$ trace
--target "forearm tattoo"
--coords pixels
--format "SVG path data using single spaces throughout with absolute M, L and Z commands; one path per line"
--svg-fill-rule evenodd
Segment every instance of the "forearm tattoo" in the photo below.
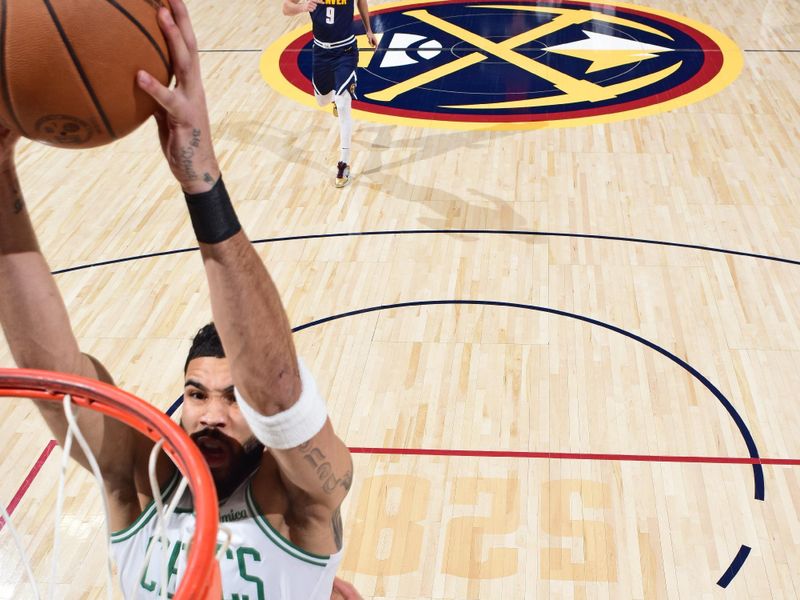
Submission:
M 322 488 L 325 493 L 330 495 L 340 486 L 344 488 L 346 493 L 352 485 L 352 468 L 340 477 L 335 474 L 331 465 L 327 460 L 325 454 L 318 448 L 314 446 L 309 441 L 300 445 L 299 448 L 303 454 L 304 459 L 315 471 L 317 476 L 322 484 Z
M 340 508 L 336 508 L 332 516 L 332 528 L 337 551 L 342 550 L 343 540 L 343 527 L 341 515 Z
M 181 149 L 179 162 L 182 170 L 186 178 L 190 181 L 197 181 L 200 177 L 194 168 L 194 158 L 196 150 L 200 145 L 201 130 L 195 127 L 192 131 L 191 140 L 188 145 Z M 207 172 L 204 176 L 208 177 Z
M 25 204 L 21 189 L 15 175 L 12 174 L 10 178 L 8 195 L 12 209 L 15 215 L 20 213 L 25 209 Z

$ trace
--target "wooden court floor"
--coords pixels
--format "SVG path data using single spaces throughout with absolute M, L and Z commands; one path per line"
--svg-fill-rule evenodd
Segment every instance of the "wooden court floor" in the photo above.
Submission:
M 800 598 L 800 184 L 800 25 L 793 0 L 711 2 L 692 0 L 650 0 L 642 6 L 670 11 L 714 27 L 734 40 L 745 58 L 741 75 L 718 94 L 689 106 L 641 118 L 570 128 L 458 131 L 356 121 L 352 185 L 340 191 L 332 186 L 339 136 L 331 112 L 308 108 L 271 90 L 258 73 L 261 50 L 306 20 L 282 17 L 279 2 L 191 0 L 222 171 L 246 229 L 274 277 L 295 327 L 297 348 L 315 372 L 336 429 L 355 454 L 355 481 L 344 510 L 347 553 L 339 575 L 354 582 L 368 600 L 723 598 Z M 107 364 L 120 386 L 166 409 L 181 395 L 183 362 L 192 334 L 211 317 L 199 253 L 169 253 L 196 245 L 181 197 L 161 157 L 152 124 L 111 146 L 77 153 L 23 142 L 18 159 L 21 181 L 42 246 L 65 298 L 81 346 Z M 60 449 L 47 453 L 50 436 L 28 402 L 13 400 L 0 404 L 0 502 L 14 505 L 14 521 L 33 557 L 38 581 L 47 583 Z M 103 598 L 104 535 L 98 494 L 88 476 L 70 469 L 57 583 L 59 598 Z M 0 599 L 33 597 L 6 527 L 0 531 Z M 7 347 L 0 340 L 0 366 L 13 366 Z M 739 569 L 723 588 L 720 583 L 733 565 Z M 754 448 L 764 464 L 749 464 Z

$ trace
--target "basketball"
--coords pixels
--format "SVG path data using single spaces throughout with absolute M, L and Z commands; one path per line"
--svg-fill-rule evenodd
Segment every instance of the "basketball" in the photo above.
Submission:
M 136 72 L 143 68 L 166 86 L 172 73 L 167 44 L 157 22 L 158 7 L 168 6 L 168 0 L 3 0 L 0 15 L 0 123 L 30 139 L 64 148 L 84 148 L 100 146 L 120 138 L 131 132 L 151 116 L 158 104 L 136 85 Z

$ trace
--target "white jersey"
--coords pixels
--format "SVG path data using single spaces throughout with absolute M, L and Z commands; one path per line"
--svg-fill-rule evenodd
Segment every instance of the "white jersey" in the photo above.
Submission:
M 304 551 L 285 538 L 272 527 L 257 506 L 251 491 L 252 474 L 219 506 L 220 524 L 231 531 L 231 544 L 219 560 L 224 600 L 329 600 L 334 577 L 342 556 L 342 550 L 331 556 L 317 555 Z M 160 597 L 163 568 L 166 573 L 168 598 L 173 596 L 186 568 L 187 549 L 195 528 L 195 516 L 191 509 L 191 494 L 187 491 L 166 528 L 167 545 L 166 554 L 158 541 L 146 570 L 142 573 L 143 562 L 150 544 L 156 536 L 157 524 L 155 504 L 151 502 L 132 525 L 111 535 L 113 557 L 118 567 L 122 591 L 126 599 L 154 600 Z M 178 478 L 176 474 L 163 491 L 165 505 L 177 486 Z

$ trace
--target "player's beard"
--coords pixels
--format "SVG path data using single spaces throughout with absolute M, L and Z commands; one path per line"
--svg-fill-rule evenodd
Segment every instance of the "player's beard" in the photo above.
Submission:
M 189 436 L 197 443 L 197 439 L 208 436 L 225 443 L 230 453 L 228 464 L 225 468 L 210 468 L 217 489 L 217 493 L 220 500 L 227 497 L 259 466 L 265 449 L 264 445 L 253 436 L 249 438 L 242 444 L 214 428 L 206 428 Z

